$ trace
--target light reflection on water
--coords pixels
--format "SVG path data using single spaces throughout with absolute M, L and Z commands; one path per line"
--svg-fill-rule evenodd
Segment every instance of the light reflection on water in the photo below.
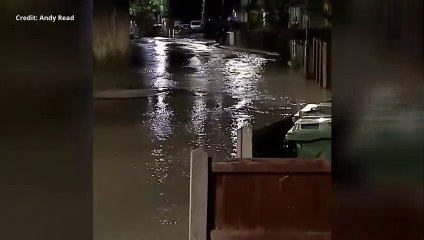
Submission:
M 154 111 L 146 113 L 147 117 L 147 121 L 145 124 L 149 126 L 152 133 L 152 141 L 162 141 L 166 139 L 171 135 L 173 130 L 171 124 L 171 120 L 173 115 L 173 111 L 168 108 L 168 104 L 165 101 L 166 93 L 162 93 L 157 95 L 156 102 L 151 100 L 149 103 L 154 105 Z
M 261 80 L 262 65 L 266 63 L 266 59 L 264 59 L 254 55 L 239 54 L 238 57 L 227 60 L 224 66 L 223 70 L 226 75 L 226 79 L 225 83 L 227 86 L 226 90 L 234 97 L 240 98 L 245 97 L 251 97 L 249 98 L 257 97 L 259 93 L 256 87 L 257 87 L 258 81 L 262 81 Z
M 253 100 L 260 98 L 260 92 L 257 88 L 258 82 L 262 81 L 261 73 L 263 70 L 263 66 L 267 61 L 267 60 L 256 55 L 246 54 L 241 54 L 239 53 L 237 57 L 227 60 L 225 64 L 224 72 L 226 76 L 225 84 L 227 85 L 227 92 L 234 98 L 239 100 L 232 107 L 231 116 L 232 114 L 231 134 L 232 150 L 230 155 L 234 158 L 236 157 L 237 143 L 237 130 L 245 126 L 252 126 L 253 114 Z
M 152 80 L 149 85 L 153 85 L 155 89 L 156 88 L 160 89 L 167 88 L 174 86 L 174 84 L 171 79 L 170 72 L 169 74 L 166 70 L 167 64 L 167 53 L 166 55 L 167 47 L 167 42 L 157 41 L 158 40 L 154 41 L 153 51 L 153 61 L 151 62 L 152 66 L 152 68 L 156 71 L 153 71 L 153 75 L 154 77 L 150 79 Z
M 191 114 L 191 121 L 193 125 L 194 134 L 197 136 L 197 145 L 200 147 L 204 147 L 205 143 L 205 123 L 207 115 L 207 111 L 206 104 L 205 100 L 203 96 L 199 96 L 194 99 L 193 109 L 192 107 Z
M 305 100 L 284 95 L 284 87 L 269 89 L 270 84 L 280 87 L 280 82 L 289 81 L 281 70 L 273 70 L 278 77 L 271 78 L 265 74 L 269 59 L 253 54 L 233 53 L 197 42 L 191 43 L 162 39 L 154 39 L 141 44 L 146 54 L 146 65 L 140 71 L 140 77 L 147 88 L 167 90 L 145 100 L 145 109 L 139 111 L 138 119 L 134 119 L 134 124 L 114 124 L 120 128 L 112 132 L 120 135 L 111 134 L 107 144 L 116 145 L 119 150 L 123 146 L 132 150 L 131 167 L 126 168 L 126 158 L 118 158 L 113 154 L 114 164 L 109 172 L 122 171 L 120 176 L 130 175 L 135 177 L 132 181 L 128 180 L 128 185 L 140 192 L 132 195 L 132 208 L 127 211 L 132 224 L 134 228 L 129 229 L 125 224 L 102 227 L 103 236 L 116 236 L 116 232 L 127 231 L 126 240 L 147 239 L 187 239 L 189 181 L 188 179 L 190 150 L 199 147 L 205 149 L 216 160 L 224 160 L 235 157 L 236 149 L 236 130 L 244 126 L 261 126 L 275 121 L 296 110 Z M 171 68 L 169 59 L 170 49 L 188 53 L 179 57 L 188 57 L 186 66 Z M 133 119 L 135 115 L 127 116 L 125 111 L 112 105 L 110 110 L 118 123 L 120 118 Z M 131 200 L 126 200 L 117 205 L 112 205 L 103 208 L 119 212 Z M 121 182 L 120 178 L 105 174 L 106 181 Z M 103 195 L 111 197 L 116 193 L 104 191 Z M 320 99 L 321 92 L 310 99 Z M 136 172 L 132 167 L 136 159 Z M 300 93 L 302 89 L 291 89 Z M 112 240 L 112 238 L 95 240 Z M 109 216 L 105 213 L 101 216 Z
M 151 154 L 152 160 L 146 162 L 147 170 L 151 171 L 152 180 L 149 179 L 148 182 L 157 186 L 156 196 L 155 199 L 158 199 L 158 205 L 155 209 L 157 213 L 155 219 L 162 225 L 170 225 L 177 224 L 177 221 L 174 216 L 174 212 L 178 205 L 170 202 L 166 192 L 166 188 L 158 187 L 161 185 L 166 185 L 169 183 L 170 171 L 175 160 L 169 153 L 168 148 L 172 148 L 172 145 L 167 144 L 173 133 L 172 120 L 174 116 L 174 111 L 169 106 L 167 99 L 168 97 L 166 93 L 162 93 L 154 97 L 149 98 L 148 108 L 150 111 L 146 112 L 141 123 L 150 130 L 150 135 L 149 137 L 152 144 Z
M 153 144 L 152 151 L 153 162 L 150 163 L 155 184 L 169 184 L 169 171 L 176 171 L 169 166 L 185 162 L 184 166 L 188 167 L 188 159 L 190 148 L 202 148 L 207 150 L 218 159 L 223 160 L 236 157 L 236 147 L 237 129 L 254 124 L 255 119 L 262 110 L 268 111 L 265 106 L 257 106 L 259 100 L 279 101 L 266 95 L 264 89 L 258 89 L 263 83 L 262 71 L 268 60 L 258 55 L 239 53 L 218 52 L 211 47 L 196 43 L 187 44 L 179 42 L 164 42 L 160 39 L 155 39 L 153 49 L 155 57 L 150 64 L 157 70 L 147 80 L 153 88 L 165 88 L 186 89 L 186 92 L 176 93 L 171 90 L 168 94 L 177 94 L 173 98 L 166 93 L 161 93 L 154 98 L 150 98 L 149 105 L 150 112 L 145 113 L 144 123 L 146 128 L 150 130 Z M 187 53 L 188 58 L 186 66 L 196 70 L 190 73 L 185 73 L 185 78 L 173 78 L 181 73 L 177 71 L 172 73 L 166 72 L 169 67 L 168 55 L 173 49 L 181 55 L 181 49 Z M 170 205 L 169 201 L 174 197 L 160 190 L 160 199 L 166 199 L 157 209 L 158 213 L 156 219 L 163 224 L 176 223 L 173 216 L 176 205 Z M 167 144 L 175 145 L 175 143 L 183 145 L 184 151 L 178 152 L 178 149 L 168 149 Z M 179 176 L 184 176 L 189 169 L 180 169 Z M 288 112 L 276 110 L 272 114 L 284 114 Z M 196 95 L 189 94 L 190 92 L 201 93 Z M 286 103 L 286 99 L 282 99 L 282 103 Z M 176 104 L 181 109 L 175 109 Z M 262 115 L 270 113 L 263 111 Z M 213 79 L 208 82 L 208 77 Z M 210 56 L 204 54 L 210 52 Z M 210 57 L 208 61 L 203 60 Z

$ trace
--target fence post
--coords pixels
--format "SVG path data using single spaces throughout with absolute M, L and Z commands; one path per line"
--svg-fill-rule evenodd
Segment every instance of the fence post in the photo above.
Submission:
M 237 130 L 237 158 L 252 158 L 253 154 L 252 137 L 253 128 L 246 126 Z
M 320 41 L 318 41 L 318 61 L 317 70 L 318 68 L 317 73 L 317 83 L 320 84 L 322 75 L 322 42 Z
M 191 151 L 190 166 L 190 193 L 189 216 L 189 240 L 208 240 L 208 193 L 210 165 L 207 153 L 201 149 L 196 149 Z
M 315 38 L 315 55 L 314 72 L 315 82 L 319 81 L 318 80 L 318 58 L 319 54 L 318 54 L 319 52 L 318 39 Z
M 332 71 L 332 52 L 331 45 L 332 47 L 331 40 L 328 44 L 327 42 L 327 80 L 326 87 L 327 89 L 331 89 L 332 79 L 331 73 Z
M 312 56 L 312 70 L 313 76 L 311 76 L 315 78 L 316 74 L 316 38 L 313 38 Z
M 322 84 L 320 85 L 324 88 L 327 88 L 327 44 L 325 43 L 323 43 L 323 58 L 322 77 Z
M 308 63 L 308 79 L 314 78 L 312 77 L 314 76 L 313 69 L 313 59 L 314 55 L 313 50 L 313 42 L 311 42 L 311 43 L 308 47 L 308 53 L 309 55 L 307 65 Z
M 320 50 L 319 45 L 319 41 L 320 40 L 316 39 L 316 48 L 315 65 L 315 81 L 318 82 L 319 68 L 319 54 Z

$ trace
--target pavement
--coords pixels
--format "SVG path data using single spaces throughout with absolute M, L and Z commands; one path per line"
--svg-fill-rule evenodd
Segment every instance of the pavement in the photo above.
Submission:
M 277 57 L 279 56 L 279 53 L 275 52 L 271 52 L 267 51 L 252 49 L 245 48 L 234 46 L 220 45 L 217 47 L 224 49 L 232 51 L 241 52 L 243 52 L 255 54 L 262 54 Z
M 152 89 L 113 89 L 115 90 L 95 91 L 93 95 L 94 99 L 121 99 L 140 98 L 145 98 L 149 97 L 154 96 L 161 92 L 160 90 Z

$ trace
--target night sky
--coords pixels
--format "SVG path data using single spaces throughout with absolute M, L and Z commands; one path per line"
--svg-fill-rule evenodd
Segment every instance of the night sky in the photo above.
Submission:
M 184 22 L 189 22 L 192 20 L 197 20 L 201 19 L 202 7 L 202 0 L 169 0 L 169 6 L 173 16 L 176 20 L 181 20 Z
M 169 5 L 170 9 L 173 14 L 174 18 L 181 20 L 184 22 L 189 22 L 196 19 L 201 19 L 202 8 L 202 4 L 203 0 L 169 0 Z M 206 9 L 207 13 L 206 13 L 209 18 L 215 18 L 222 15 L 223 9 L 222 4 L 222 0 L 206 0 Z M 226 14 L 224 15 L 229 15 L 231 13 L 232 7 L 239 4 L 241 0 L 225 0 L 226 10 Z

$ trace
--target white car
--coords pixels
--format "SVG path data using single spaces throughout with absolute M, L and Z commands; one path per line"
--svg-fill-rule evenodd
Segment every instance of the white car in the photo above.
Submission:
M 199 31 L 202 30 L 203 24 L 201 20 L 195 20 L 190 22 L 190 26 L 191 30 L 195 31 Z

